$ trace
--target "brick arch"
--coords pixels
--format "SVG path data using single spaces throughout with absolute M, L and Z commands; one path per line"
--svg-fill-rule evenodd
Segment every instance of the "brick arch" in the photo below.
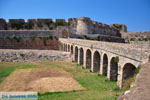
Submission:
M 133 76 L 135 74 L 136 66 L 131 63 L 126 63 L 123 67 L 123 80 Z
M 90 49 L 87 49 L 86 52 L 86 68 L 92 69 L 91 68 L 91 61 L 92 53 Z
M 75 62 L 78 62 L 78 47 L 76 45 L 75 50 Z
M 103 55 L 103 69 L 102 73 L 103 71 L 102 75 L 107 76 L 108 64 L 108 57 L 106 53 Z
M 118 62 L 115 61 L 115 57 L 112 57 L 110 63 L 110 80 L 117 81 L 118 71 Z
M 101 61 L 100 57 L 101 59 L 100 54 L 98 51 L 95 51 L 93 57 L 93 72 L 99 72 L 100 70 L 100 59 Z
M 83 65 L 84 59 L 84 51 L 82 47 L 80 49 L 80 62 L 78 62 L 82 65 Z

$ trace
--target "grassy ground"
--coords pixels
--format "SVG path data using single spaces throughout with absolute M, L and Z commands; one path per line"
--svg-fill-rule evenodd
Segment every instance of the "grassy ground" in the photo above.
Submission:
M 91 73 L 87 70 L 89 69 L 82 69 L 82 67 L 74 63 L 66 62 L 55 62 L 45 61 L 45 62 L 27 63 L 0 63 L 0 82 L 1 82 L 16 69 L 19 68 L 23 69 L 26 68 L 36 68 L 51 67 L 60 69 L 64 69 L 71 74 L 73 78 L 83 86 L 86 90 L 80 91 L 61 92 L 46 93 L 40 94 L 39 92 L 39 100 L 116 100 L 121 91 L 116 87 L 116 82 L 109 81 L 105 81 L 105 78 L 107 77 L 102 76 L 98 76 L 97 73 Z

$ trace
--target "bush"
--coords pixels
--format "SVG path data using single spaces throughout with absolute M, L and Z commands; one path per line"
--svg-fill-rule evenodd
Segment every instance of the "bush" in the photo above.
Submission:
M 117 55 L 114 59 L 114 61 L 118 63 L 119 61 L 119 57 Z
M 100 41 L 100 36 L 97 36 L 96 39 L 98 41 Z
M 20 23 L 10 23 L 10 25 L 12 28 L 16 28 L 17 30 L 22 29 L 23 29 L 24 23 L 22 22 L 18 22 Z
M 72 24 L 72 21 L 71 21 L 66 24 L 69 26 L 73 25 Z
M 26 28 L 28 29 L 32 29 L 34 25 L 34 23 L 30 21 L 26 23 Z
M 7 39 L 11 40 L 9 39 L 11 38 L 7 35 L 6 34 L 4 38 Z
M 47 45 L 46 41 L 50 39 L 51 40 L 54 38 L 52 37 L 54 36 L 50 35 L 47 37 L 37 37 L 42 40 L 43 40 L 44 46 L 48 46 Z
M 135 70 L 135 74 L 138 74 L 140 70 L 141 66 L 140 64 Z
M 34 40 L 37 36 L 37 34 L 33 34 L 35 35 L 31 35 L 30 38 L 32 40 Z
M 16 37 L 18 36 L 14 35 L 10 38 L 10 40 L 14 40 L 13 39 L 17 41 L 18 42 L 20 42 L 21 38 L 22 37 Z
M 26 55 L 22 53 L 21 52 L 20 56 L 23 57 Z
M 135 41 L 135 38 L 131 38 L 130 41 Z
M 47 20 L 49 21 L 45 21 L 44 23 L 49 26 L 53 23 L 52 20 Z
M 58 21 L 54 23 L 56 26 L 64 26 L 65 25 L 64 22 Z

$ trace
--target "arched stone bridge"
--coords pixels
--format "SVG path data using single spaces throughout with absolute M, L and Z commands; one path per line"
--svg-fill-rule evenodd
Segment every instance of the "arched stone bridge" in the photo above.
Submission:
M 110 80 L 117 81 L 117 85 L 121 88 L 123 85 L 123 80 L 124 80 L 134 75 L 135 71 L 135 69 L 143 63 L 148 62 L 149 60 L 150 51 L 139 47 L 139 46 L 128 44 L 117 43 L 105 42 L 95 41 L 79 39 L 75 39 L 67 38 L 69 39 L 60 38 L 59 40 L 61 44 L 60 46 L 60 50 L 64 51 L 69 52 L 73 55 L 73 60 L 77 62 L 78 64 L 83 65 L 84 68 L 88 68 L 89 69 L 93 72 L 97 72 L 102 75 L 107 76 L 107 79 Z

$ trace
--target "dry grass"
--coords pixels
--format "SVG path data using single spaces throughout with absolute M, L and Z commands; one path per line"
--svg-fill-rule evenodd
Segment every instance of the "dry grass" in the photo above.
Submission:
M 73 79 L 72 78 L 68 72 L 62 71 L 52 68 L 45 68 L 37 69 L 33 68 L 35 69 L 18 69 L 9 76 L 0 86 L 0 90 L 3 91 L 31 91 L 48 92 L 66 91 L 79 90 L 85 89 L 80 85 Z

